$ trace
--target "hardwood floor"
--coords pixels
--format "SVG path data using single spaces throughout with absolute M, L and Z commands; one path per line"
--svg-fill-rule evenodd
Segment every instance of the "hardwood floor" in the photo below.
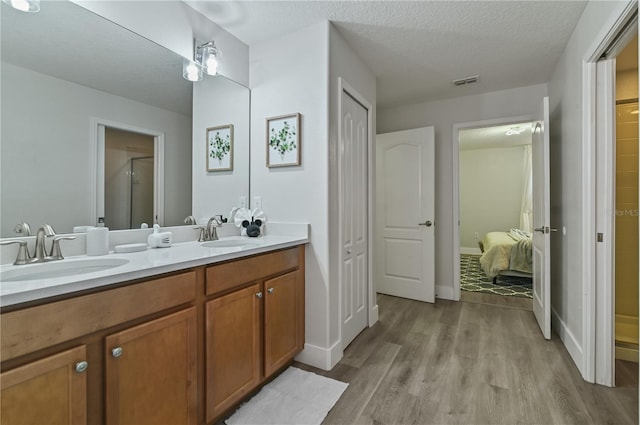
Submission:
M 380 319 L 377 324 L 361 333 L 347 349 L 343 358 L 333 370 L 325 372 L 300 364 L 295 366 L 350 383 L 349 387 L 325 419 L 324 424 L 638 424 L 638 394 L 637 383 L 616 388 L 608 388 L 584 382 L 558 337 L 554 334 L 552 341 L 543 340 L 531 311 L 465 302 L 439 301 L 434 305 L 387 296 L 379 296 Z

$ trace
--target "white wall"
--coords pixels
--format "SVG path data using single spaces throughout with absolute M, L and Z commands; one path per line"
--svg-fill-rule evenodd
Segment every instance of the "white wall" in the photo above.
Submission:
M 487 232 L 498 231 L 507 231 L 511 228 L 518 228 L 519 224 L 524 182 L 523 176 L 525 147 L 521 146 L 511 147 L 491 148 L 464 150 L 460 151 L 460 248 L 478 248 L 478 242 Z M 475 231 L 479 236 L 479 240 L 474 237 Z
M 16 223 L 27 220 L 34 227 L 45 223 L 52 224 L 58 233 L 70 232 L 73 225 L 95 224 L 95 217 L 91 217 L 91 173 L 93 161 L 90 149 L 90 118 L 95 117 L 165 133 L 165 223 L 179 223 L 190 213 L 191 197 L 191 117 L 182 115 L 41 74 L 2 62 L 1 103 L 2 116 L 1 139 L 1 169 L 0 189 L 2 194 L 1 217 L 1 235 L 13 235 L 12 228 Z M 30 191 L 14 190 L 14 179 L 20 179 L 22 187 L 29 187 Z M 36 122 L 32 121 L 34 116 L 41 118 Z
M 270 221 L 297 222 L 307 222 L 311 224 L 311 241 L 306 250 L 306 339 L 305 349 L 301 355 L 306 363 L 324 367 L 320 359 L 326 357 L 326 350 L 329 344 L 329 284 L 328 243 L 329 237 L 328 202 L 328 73 L 329 25 L 325 22 L 277 38 L 252 45 L 250 49 L 251 101 L 251 196 L 262 196 L 264 210 Z M 291 113 L 301 113 L 301 166 L 266 168 L 265 118 Z
M 247 45 L 210 20 L 181 1 L 124 1 L 102 0 L 71 0 L 83 7 L 116 23 L 187 58 L 193 58 L 193 38 L 204 41 L 214 40 L 222 54 L 220 62 L 219 73 L 244 85 L 249 85 L 249 50 Z
M 377 132 L 382 133 L 434 125 L 436 142 L 435 153 L 436 168 L 435 172 L 436 190 L 435 220 L 436 268 L 436 295 L 441 298 L 453 298 L 453 210 L 453 179 L 452 166 L 454 160 L 453 156 L 452 133 L 454 124 L 534 114 L 538 111 L 541 100 L 547 93 L 547 84 L 530 86 L 471 96 L 435 101 L 384 109 L 378 109 Z
M 249 162 L 250 94 L 249 89 L 225 78 L 205 76 L 203 80 L 193 86 L 193 138 L 192 161 L 192 213 L 200 223 L 217 214 L 227 217 L 232 207 L 238 206 L 239 196 L 249 196 Z M 207 151 L 206 128 L 229 124 L 234 125 L 233 171 L 225 171 L 207 172 Z
M 339 149 L 339 123 L 340 119 L 338 106 L 341 101 L 339 85 L 339 77 L 346 82 L 372 106 L 372 132 L 374 137 L 376 132 L 376 79 L 373 73 L 368 67 L 346 43 L 337 30 L 332 25 L 330 29 L 329 88 L 330 121 L 329 134 L 329 225 L 330 237 L 329 241 L 330 269 L 330 308 L 329 312 L 330 324 L 330 347 L 335 347 L 330 366 L 334 365 L 339 359 L 341 350 L 337 347 L 341 346 L 340 332 L 341 326 L 339 272 L 341 267 L 339 260 L 339 252 L 341 244 L 339 238 L 339 219 L 338 166 L 337 153 Z M 377 309 L 376 300 L 368 309 Z M 373 239 L 368 242 L 373 243 Z
M 600 41 L 626 6 L 626 2 L 589 2 L 582 15 L 549 81 L 551 128 L 550 134 L 551 148 L 551 227 L 566 228 L 566 234 L 559 232 L 552 236 L 551 275 L 551 297 L 554 326 L 579 369 L 585 374 L 583 367 L 584 341 L 583 328 L 584 272 L 589 266 L 582 261 L 583 245 L 593 243 L 593 234 L 583 232 L 584 214 L 582 188 L 587 176 L 583 174 L 582 164 L 584 144 L 583 124 L 583 62 L 595 47 L 596 40 Z

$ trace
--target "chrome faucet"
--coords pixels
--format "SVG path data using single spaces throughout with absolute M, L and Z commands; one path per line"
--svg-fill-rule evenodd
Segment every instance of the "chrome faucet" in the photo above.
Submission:
M 215 228 L 222 226 L 223 220 L 221 215 L 217 215 L 210 218 L 205 229 L 205 240 L 210 241 L 218 240 L 217 229 Z
M 13 230 L 15 232 L 23 235 L 24 236 L 31 236 L 31 229 L 29 224 L 25 222 L 21 222 L 16 225 Z
M 74 240 L 75 236 L 60 236 L 54 237 L 49 253 L 46 253 L 45 241 L 45 237 L 51 237 L 56 235 L 54 229 L 49 225 L 45 224 L 39 228 L 36 237 L 36 242 L 33 256 L 30 255 L 26 240 L 13 240 L 0 242 L 0 245 L 19 244 L 18 253 L 14 265 L 20 265 L 60 260 L 64 259 L 60 247 L 60 240 Z
M 32 258 L 31 262 L 42 262 L 47 261 L 46 258 L 47 256 L 45 252 L 45 236 L 48 237 L 55 236 L 56 234 L 52 227 L 47 224 L 43 224 L 38 230 L 36 236 L 36 240 L 34 254 Z

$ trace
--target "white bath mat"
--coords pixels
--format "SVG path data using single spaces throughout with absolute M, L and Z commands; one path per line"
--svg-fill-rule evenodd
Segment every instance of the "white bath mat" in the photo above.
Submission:
M 320 424 L 348 386 L 348 384 L 301 370 L 297 368 L 290 367 L 270 383 L 262 388 L 260 392 L 243 405 L 229 418 L 224 422 L 228 425 L 256 425 L 279 424 L 305 425 Z

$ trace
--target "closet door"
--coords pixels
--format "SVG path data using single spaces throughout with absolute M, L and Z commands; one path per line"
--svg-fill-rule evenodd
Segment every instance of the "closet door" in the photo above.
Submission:
M 343 90 L 341 104 L 341 132 L 339 156 L 340 206 L 340 258 L 342 294 L 342 342 L 344 348 L 368 325 L 368 245 L 368 146 L 369 136 L 368 109 Z

